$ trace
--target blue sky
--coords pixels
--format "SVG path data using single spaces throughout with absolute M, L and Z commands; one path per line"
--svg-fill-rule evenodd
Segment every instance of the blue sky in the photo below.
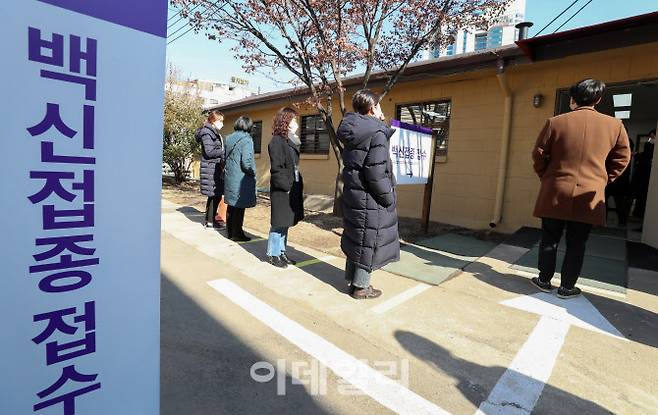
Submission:
M 286 85 L 278 84 L 262 75 L 246 75 L 241 67 L 241 62 L 235 59 L 230 50 L 231 44 L 208 40 L 203 34 L 195 34 L 191 32 L 167 46 L 167 61 L 180 68 L 184 77 L 197 78 L 222 82 L 228 82 L 233 75 L 249 79 L 251 88 L 265 92 L 287 87 Z M 561 31 L 650 12 L 658 11 L 658 2 L 654 0 L 626 0 L 622 2 L 615 0 L 593 0 L 581 13 L 561 29 Z M 527 0 L 526 20 L 536 23 L 530 32 L 531 36 L 539 30 L 574 0 Z M 581 0 L 575 6 L 553 25 L 546 30 L 543 34 L 552 32 L 588 0 Z M 279 78 L 285 80 L 290 78 L 289 73 L 281 72 Z M 170 33 L 178 29 L 183 23 L 182 21 L 170 28 Z M 175 38 L 188 29 L 183 29 L 170 38 Z M 177 12 L 170 8 L 170 17 Z M 176 22 L 177 18 L 173 18 L 170 23 Z

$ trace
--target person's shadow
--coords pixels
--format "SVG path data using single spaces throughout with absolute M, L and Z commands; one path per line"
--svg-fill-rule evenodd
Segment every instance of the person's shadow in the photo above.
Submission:
M 338 291 L 343 293 L 347 292 L 347 284 L 344 278 L 344 270 L 323 261 L 316 261 L 316 258 L 289 245 L 287 251 L 288 256 L 303 265 L 302 270 Z M 245 232 L 252 237 L 252 241 L 245 243 L 239 243 L 240 247 L 251 254 L 256 258 L 263 262 L 267 262 L 267 240 L 250 234 Z M 185 215 L 188 220 L 202 224 L 204 219 L 204 213 L 193 207 L 187 206 L 182 206 L 176 210 Z M 222 235 L 226 237 L 226 228 L 215 230 Z M 305 261 L 308 264 L 304 265 Z
M 346 292 L 347 288 L 347 284 L 344 277 L 344 270 L 326 262 L 322 261 L 315 257 L 288 245 L 286 253 L 289 257 L 297 262 L 301 270 L 307 273 L 331 287 L 340 292 Z M 267 262 L 267 240 L 262 239 L 257 241 L 241 244 L 241 248 L 248 252 L 261 261 Z M 295 268 L 291 264 L 288 269 Z
M 509 369 L 498 366 L 484 366 L 457 357 L 441 346 L 424 337 L 408 331 L 398 330 L 394 334 L 397 341 L 409 352 L 421 360 L 431 365 L 435 370 L 448 375 L 455 379 L 457 388 L 467 400 L 477 407 L 487 400 L 489 394 L 502 375 Z M 508 402 L 509 407 L 498 407 L 500 414 L 511 413 L 527 413 L 546 414 L 553 413 L 587 415 L 592 414 L 611 414 L 612 412 L 593 402 L 581 398 L 573 394 L 550 385 L 545 384 L 535 408 L 523 408 L 514 402 Z M 528 377 L 515 371 L 515 375 L 519 380 L 519 385 L 530 388 L 541 388 L 537 380 Z

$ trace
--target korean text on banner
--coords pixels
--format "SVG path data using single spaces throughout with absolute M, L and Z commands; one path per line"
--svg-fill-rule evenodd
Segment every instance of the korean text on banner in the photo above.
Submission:
M 397 130 L 390 139 L 390 156 L 392 161 L 394 174 L 398 185 L 427 184 L 430 173 L 432 148 L 434 144 L 434 140 L 431 129 L 401 122 L 393 119 L 390 125 Z
M 163 0 L 40 0 L 0 2 L 1 38 L 11 41 L 1 42 L 3 85 L 0 112 L 6 115 L 0 125 L 0 150 L 5 156 L 0 172 L 4 178 L 0 183 L 2 286 L 0 293 L 0 325 L 4 383 L 0 391 L 0 412 L 4 414 L 157 414 L 159 410 L 159 265 L 162 110 L 165 61 L 167 2 Z

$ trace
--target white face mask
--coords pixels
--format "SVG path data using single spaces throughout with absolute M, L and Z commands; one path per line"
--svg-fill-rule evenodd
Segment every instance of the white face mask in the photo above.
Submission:
M 223 127 L 223 122 L 218 121 L 214 123 L 214 125 L 217 130 L 221 130 Z
M 296 133 L 298 129 L 298 124 L 294 121 L 289 124 L 288 131 L 288 138 L 292 143 L 296 145 L 300 145 L 301 143 Z
M 298 124 L 294 121 L 290 123 L 288 129 L 288 134 L 289 136 L 294 135 L 296 135 L 298 128 Z
M 378 103 L 373 109 L 373 116 L 378 119 L 382 121 L 385 121 L 385 116 L 382 111 L 380 106 Z

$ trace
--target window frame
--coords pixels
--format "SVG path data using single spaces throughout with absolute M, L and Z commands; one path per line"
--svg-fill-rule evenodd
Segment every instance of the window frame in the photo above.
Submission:
M 486 50 L 488 47 L 488 41 L 489 35 L 488 37 L 488 32 L 480 32 L 482 33 L 477 33 L 475 34 L 474 45 L 474 51 L 479 51 Z M 484 43 L 484 47 L 478 47 L 478 45 Z M 480 41 L 478 44 L 478 39 L 484 39 L 484 42 Z
M 433 136 L 436 140 L 435 145 L 435 163 L 446 163 L 448 159 L 448 151 L 450 140 L 450 122 L 453 110 L 452 98 L 448 97 L 445 97 L 432 100 L 416 101 L 401 103 L 396 103 L 395 109 L 396 119 L 402 122 L 408 122 L 401 119 L 402 111 L 403 107 L 411 107 L 416 106 L 421 107 L 421 111 L 426 105 L 448 104 L 448 114 L 444 122 L 441 122 L 445 125 L 440 128 L 435 128 L 437 124 L 429 125 L 423 121 L 417 125 L 425 126 L 433 130 Z M 440 137 L 439 136 L 441 128 L 446 129 L 445 130 L 445 136 L 443 140 L 443 144 L 439 141 Z
M 504 27 L 497 26 L 489 29 L 487 33 L 487 49 L 495 48 L 502 46 L 503 42 L 504 32 Z
M 300 155 L 329 156 L 329 150 L 331 146 L 329 132 L 320 114 L 309 114 L 300 116 L 300 132 L 299 137 L 301 142 L 300 151 Z M 315 128 L 312 133 L 313 137 L 313 150 L 309 151 L 310 144 L 307 138 L 310 134 L 306 126 L 307 125 L 306 120 L 310 118 L 315 118 Z M 326 149 L 323 149 L 323 140 L 326 135 Z M 322 126 L 322 128 L 318 128 L 318 124 Z

